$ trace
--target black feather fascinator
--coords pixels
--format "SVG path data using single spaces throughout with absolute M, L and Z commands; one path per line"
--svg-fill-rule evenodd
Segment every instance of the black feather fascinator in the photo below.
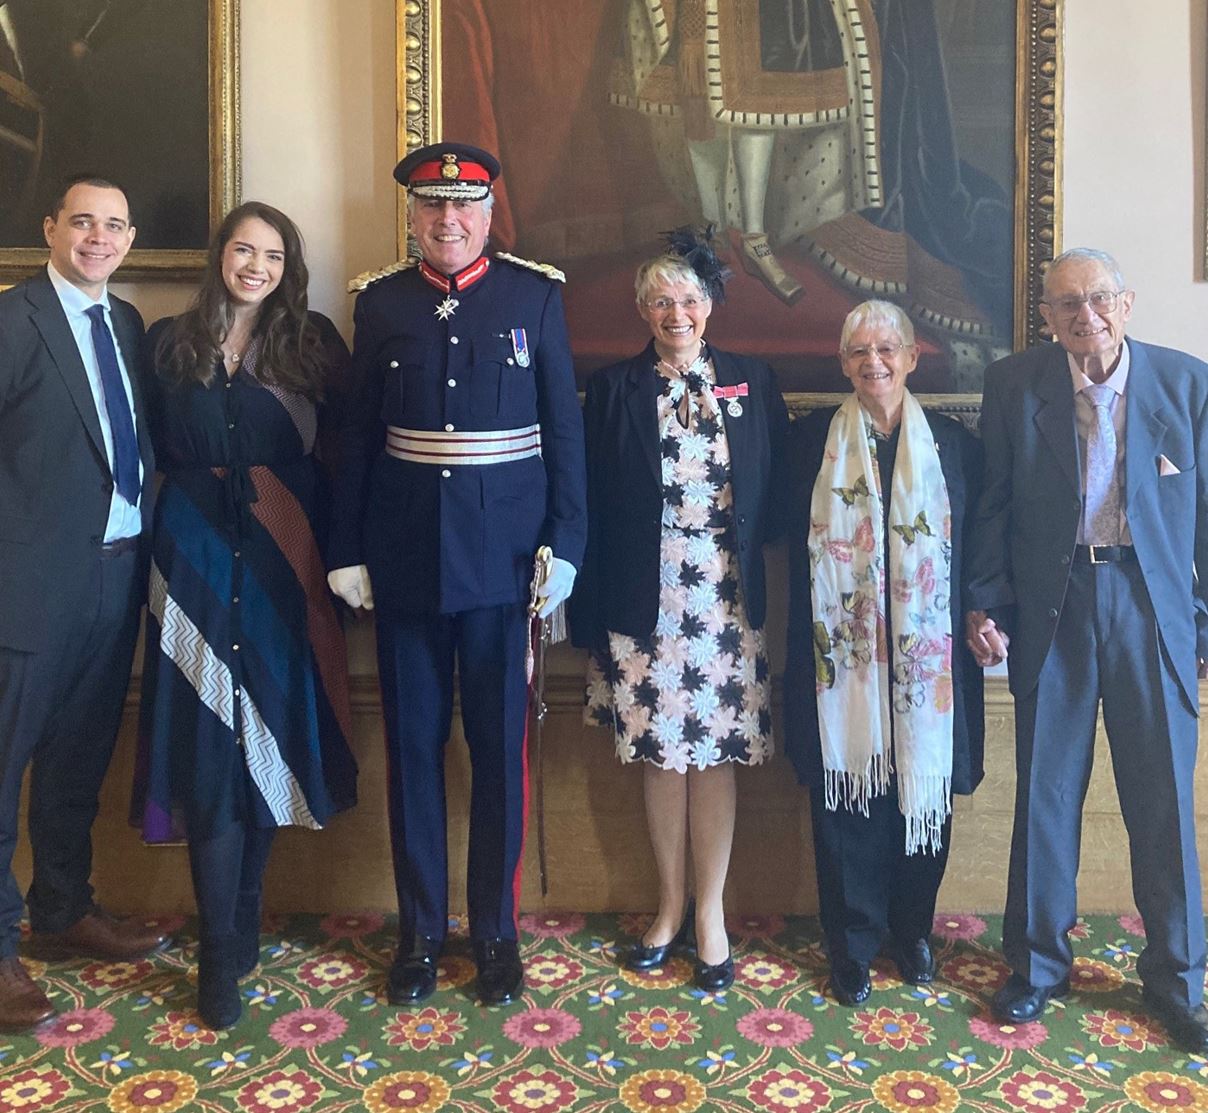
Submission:
M 703 290 L 717 303 L 724 303 L 724 285 L 733 273 L 718 257 L 713 247 L 716 225 L 710 223 L 703 228 L 687 225 L 662 233 L 667 245 L 667 253 L 681 257 L 693 270 Z

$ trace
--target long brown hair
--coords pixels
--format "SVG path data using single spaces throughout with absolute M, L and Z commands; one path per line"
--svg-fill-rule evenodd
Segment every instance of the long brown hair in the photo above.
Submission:
M 222 276 L 222 251 L 245 219 L 258 218 L 278 232 L 286 249 L 281 281 L 261 305 L 252 335 L 262 343 L 255 373 L 260 380 L 303 394 L 314 401 L 321 398 L 326 362 L 317 329 L 308 321 L 308 275 L 301 236 L 293 222 L 279 210 L 262 202 L 248 201 L 229 212 L 211 240 L 200 287 L 190 307 L 180 315 L 158 344 L 156 364 L 160 376 L 175 383 L 211 382 L 222 359 L 221 345 L 234 319 L 229 294 Z

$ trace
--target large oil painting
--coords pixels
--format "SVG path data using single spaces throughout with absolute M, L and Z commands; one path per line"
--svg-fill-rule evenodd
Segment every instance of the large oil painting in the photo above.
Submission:
M 212 222 L 237 200 L 238 187 L 238 0 L 0 0 L 0 278 L 18 278 L 45 259 L 41 223 L 64 178 L 86 172 L 116 181 L 126 189 L 138 235 L 121 277 L 180 276 L 201 265 Z
M 976 394 L 986 362 L 1039 336 L 1039 277 L 1058 237 L 1060 5 L 1058 0 L 624 0 L 554 6 L 534 0 L 399 0 L 399 148 L 439 138 L 471 141 L 498 152 L 504 167 L 492 228 L 492 246 L 553 264 L 567 272 L 566 303 L 579 374 L 634 352 L 646 334 L 633 308 L 632 277 L 636 264 L 658 250 L 661 232 L 685 223 L 713 224 L 733 277 L 708 329 L 719 345 L 768 358 L 788 391 L 843 390 L 835 355 L 842 321 L 851 306 L 869 296 L 887 296 L 910 311 L 923 351 L 913 388 L 943 394 Z

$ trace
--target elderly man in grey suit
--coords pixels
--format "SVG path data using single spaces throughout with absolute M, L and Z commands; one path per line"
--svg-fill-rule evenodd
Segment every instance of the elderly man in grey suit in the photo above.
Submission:
M 1002 945 L 1013 974 L 991 1003 L 995 1016 L 1008 1023 L 1032 1021 L 1069 988 L 1082 808 L 1092 764 L 1097 711 L 1102 706 L 1131 860 L 1134 900 L 1145 924 L 1147 944 L 1137 963 L 1144 1003 L 1178 1045 L 1194 1052 L 1208 1052 L 1208 1015 L 1203 1006 L 1205 939 L 1193 813 L 1193 778 L 1197 741 L 1197 681 L 1208 653 L 1208 365 L 1187 354 L 1139 342 L 1124 334 L 1134 301 L 1113 258 L 1099 250 L 1073 249 L 1055 259 L 1046 276 L 1041 310 L 1057 341 L 1001 360 L 986 371 L 982 416 L 987 468 L 970 555 L 967 642 L 983 665 L 1009 655 L 1010 687 L 1015 699 L 1017 792 Z

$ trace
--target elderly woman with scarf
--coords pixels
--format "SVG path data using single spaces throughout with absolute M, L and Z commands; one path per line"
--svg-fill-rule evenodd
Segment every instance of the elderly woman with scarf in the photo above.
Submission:
M 756 765 L 771 756 L 771 681 L 762 628 L 766 612 L 763 549 L 789 419 L 772 370 L 760 361 L 722 351 L 704 340 L 706 322 L 723 293 L 724 272 L 704 237 L 683 228 L 671 234 L 668 252 L 641 265 L 635 280 L 637 308 L 653 338 L 638 356 L 598 371 L 588 383 L 585 408 L 589 521 L 587 552 L 569 613 L 576 643 L 595 650 L 588 678 L 587 722 L 612 728 L 620 761 L 642 762 L 646 810 L 660 891 L 656 920 L 623 960 L 630 970 L 659 968 L 695 927 L 697 951 L 695 983 L 708 993 L 731 985 L 735 970 L 725 930 L 722 899 L 735 823 L 735 765 Z M 690 846 L 696 902 L 687 901 Z
M 795 424 L 789 450 L 790 618 L 785 683 L 786 748 L 802 783 L 809 786 L 822 926 L 830 962 L 830 992 L 842 1005 L 860 1004 L 870 993 L 869 965 L 885 940 L 904 982 L 930 983 L 935 971 L 929 935 L 949 849 L 952 793 L 971 793 L 982 778 L 983 718 L 982 676 L 960 637 L 962 541 L 981 479 L 980 443 L 956 421 L 923 409 L 905 386 L 919 359 L 912 324 L 898 306 L 874 299 L 852 309 L 841 333 L 840 360 L 855 391 L 840 407 L 817 410 Z

